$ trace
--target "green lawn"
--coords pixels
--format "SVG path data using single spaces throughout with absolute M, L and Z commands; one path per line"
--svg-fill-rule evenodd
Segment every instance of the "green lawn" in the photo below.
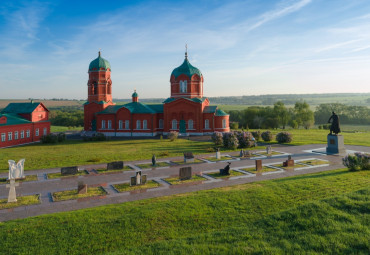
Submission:
M 60 201 L 71 200 L 82 198 L 99 196 L 106 195 L 106 191 L 101 187 L 88 187 L 87 189 L 87 193 L 83 194 L 78 194 L 77 189 L 57 192 L 52 193 L 52 195 L 54 202 Z
M 229 171 L 230 175 L 220 175 L 220 172 L 218 171 L 205 173 L 205 174 L 214 178 L 226 178 L 230 177 L 237 176 L 245 175 L 246 174 L 238 171 L 232 170 L 231 170 Z
M 205 162 L 199 159 L 195 158 L 194 157 L 194 162 L 184 162 L 184 160 L 170 161 L 172 162 L 179 165 L 192 164 L 203 163 Z
M 25 179 L 19 179 L 15 181 L 17 182 L 22 182 L 37 181 L 38 179 L 37 175 L 27 175 L 26 174 Z M 9 183 L 9 181 L 7 181 L 7 178 L 0 178 L 0 184 Z
M 118 254 L 239 254 L 249 253 L 264 254 L 303 254 L 307 253 L 336 254 L 350 253 L 367 254 L 370 248 L 368 240 L 370 224 L 369 220 L 370 171 L 349 172 L 346 168 L 332 171 L 259 182 L 190 193 L 111 205 L 75 211 L 46 215 L 0 223 L 1 253 L 6 254 L 99 254 L 111 252 Z
M 201 181 L 206 181 L 207 179 L 201 176 L 195 175 L 193 175 L 191 179 L 185 180 L 180 180 L 179 177 L 168 178 L 164 179 L 164 180 L 172 185 L 176 185 L 181 184 L 194 182 Z
M 214 156 L 210 157 L 205 157 L 203 158 L 209 161 L 215 162 L 222 161 L 233 160 L 233 158 L 228 156 L 222 156 L 218 159 Z
M 296 163 L 300 163 L 307 164 L 312 166 L 321 165 L 328 164 L 331 162 L 324 160 L 317 159 L 314 159 L 310 160 L 299 161 Z
M 204 154 L 209 153 L 209 149 L 215 145 L 210 141 L 195 141 L 184 139 L 178 139 L 172 142 L 167 139 L 162 140 L 156 139 L 144 139 L 140 140 L 104 141 L 100 142 L 66 141 L 61 144 L 34 144 L 17 147 L 1 149 L 0 158 L 0 172 L 8 172 L 8 159 L 18 160 L 26 156 L 25 170 L 51 168 L 68 166 L 104 163 L 115 161 L 150 160 L 153 154 L 159 155 L 162 154 L 169 157 L 182 156 L 184 151 L 191 151 L 195 154 Z M 329 131 L 316 129 L 308 130 L 300 129 L 298 130 L 287 130 L 293 134 L 293 142 L 289 145 L 318 144 L 326 144 L 326 137 Z M 362 133 L 343 133 L 345 144 L 360 145 L 368 146 L 370 143 L 370 132 Z M 282 130 L 273 130 L 272 132 L 276 134 Z M 223 150 L 224 153 L 229 150 Z M 272 144 L 276 143 L 275 140 Z
M 266 151 L 257 151 L 256 154 L 267 156 L 272 155 L 282 155 L 283 153 L 275 151 L 271 151 L 270 155 L 269 153 L 268 155 Z
M 125 192 L 142 189 L 147 189 L 156 188 L 162 185 L 152 180 L 149 181 L 147 181 L 146 184 L 140 185 L 130 186 L 130 183 L 126 183 L 118 184 L 113 185 L 115 189 L 119 191 L 120 192 Z
M 60 173 L 51 173 L 47 174 L 47 179 L 52 179 L 63 178 L 77 176 L 86 175 L 89 173 L 85 170 L 81 170 L 83 171 L 78 171 L 77 174 L 73 175 L 63 175 L 59 172 Z
M 3 209 L 8 209 L 17 207 L 21 206 L 37 204 L 40 203 L 40 197 L 37 193 L 37 195 L 23 196 L 18 196 L 17 198 L 17 202 L 7 203 L 8 199 L 0 199 L 0 210 Z M 0 232 L 1 230 L 1 222 L 0 224 Z
M 58 126 L 53 126 L 53 124 L 50 128 L 50 132 L 58 132 L 75 131 L 79 131 L 83 130 L 83 127 L 74 127 Z

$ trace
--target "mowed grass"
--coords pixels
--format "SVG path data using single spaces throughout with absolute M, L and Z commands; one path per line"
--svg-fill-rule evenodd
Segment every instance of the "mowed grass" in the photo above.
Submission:
M 105 190 L 101 187 L 88 187 L 87 189 L 87 193 L 83 194 L 78 194 L 78 193 L 77 189 L 63 191 L 55 192 L 52 194 L 53 200 L 54 202 L 61 201 L 78 199 L 83 198 L 91 197 L 102 196 L 107 194 Z
M 37 175 L 26 175 L 24 179 L 16 179 L 16 182 L 22 182 L 37 181 L 38 179 Z M 0 178 L 0 184 L 8 183 L 10 182 L 6 179 L 8 178 Z
M 86 142 L 75 140 L 66 141 L 60 144 L 35 144 L 10 148 L 1 149 L 0 158 L 0 172 L 7 172 L 8 168 L 8 159 L 18 160 L 26 157 L 25 170 L 50 168 L 79 165 L 83 165 L 104 163 L 121 160 L 125 161 L 144 160 L 150 160 L 153 154 L 159 155 L 162 154 L 168 157 L 183 156 L 183 152 L 190 151 L 196 154 L 205 154 L 209 153 L 209 149 L 215 147 L 211 141 L 196 141 L 184 139 L 179 139 L 172 142 L 167 139 L 162 140 L 158 139 L 142 139 L 138 140 L 131 140 L 92 142 Z M 326 144 L 328 131 L 315 129 L 309 130 L 300 129 L 298 130 L 287 130 L 293 134 L 293 142 L 288 145 L 320 144 Z M 361 133 L 343 133 L 345 144 L 369 146 L 370 142 L 370 132 L 365 132 Z M 275 140 L 269 143 L 259 142 L 263 145 L 270 144 L 276 144 Z M 265 147 L 261 147 L 253 148 L 253 150 L 260 150 Z M 272 132 L 276 134 L 282 130 L 273 130 Z M 225 152 L 230 152 L 229 150 L 221 149 Z
M 208 148 L 212 146 L 212 142 L 203 142 L 180 139 L 172 142 L 168 140 L 150 139 L 144 139 L 140 140 L 105 141 L 99 142 L 86 142 L 73 140 L 69 140 L 59 144 L 35 144 L 24 146 L 2 149 L 0 155 L 0 172 L 8 172 L 8 159 L 18 160 L 22 158 L 26 158 L 25 165 L 25 170 L 51 168 L 69 166 L 96 164 L 122 160 L 125 161 L 151 159 L 152 155 L 164 153 L 170 157 L 183 155 L 183 151 L 191 151 L 197 154 L 206 153 Z
M 40 203 L 40 197 L 37 193 L 37 195 L 21 196 L 18 196 L 17 198 L 17 202 L 7 203 L 8 199 L 0 199 L 0 210 L 3 209 L 8 209 L 17 207 L 21 206 L 25 206 L 29 205 L 38 204 Z M 1 223 L 0 225 L 0 232 L 1 230 Z
M 136 190 L 148 189 L 160 187 L 162 185 L 152 180 L 151 180 L 149 181 L 148 181 L 144 184 L 131 186 L 130 183 L 128 183 L 114 184 L 113 186 L 117 191 L 122 192 L 126 192 Z
M 353 252 L 367 254 L 370 247 L 368 240 L 369 232 L 369 220 L 370 171 L 350 172 L 346 169 L 233 186 L 209 190 L 131 202 L 75 211 L 46 215 L 0 223 L 0 239 L 2 243 L 1 251 L 5 254 L 98 254 L 110 252 L 121 254 L 209 254 L 280 253 L 301 254 L 309 252 L 340 254 Z

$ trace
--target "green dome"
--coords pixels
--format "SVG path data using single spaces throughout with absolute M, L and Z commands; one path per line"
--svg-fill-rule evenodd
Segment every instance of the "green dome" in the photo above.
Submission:
M 110 63 L 105 59 L 101 57 L 101 54 L 99 50 L 99 54 L 98 58 L 97 58 L 90 63 L 89 67 L 89 71 L 90 71 L 94 70 L 92 69 L 99 70 L 102 68 L 105 70 L 109 69 L 110 70 L 111 70 Z
M 132 95 L 132 97 L 138 97 L 138 95 L 136 91 L 136 89 Z
M 184 62 L 180 66 L 176 68 L 172 71 L 171 76 L 174 75 L 175 77 L 176 78 L 182 74 L 184 74 L 188 76 L 190 78 L 195 74 L 200 75 L 198 76 L 202 77 L 202 74 L 199 69 L 191 65 L 187 58 L 187 56 L 185 56 L 185 58 Z

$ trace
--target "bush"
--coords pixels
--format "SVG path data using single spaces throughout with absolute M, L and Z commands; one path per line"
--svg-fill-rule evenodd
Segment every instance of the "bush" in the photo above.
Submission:
M 279 143 L 288 143 L 292 142 L 292 134 L 288 132 L 281 132 L 276 135 L 276 141 Z
M 65 141 L 66 137 L 65 133 L 59 133 L 57 136 L 57 138 L 58 142 L 62 142 Z
M 54 134 L 49 134 L 45 136 L 42 136 L 41 138 L 41 142 L 44 143 L 57 143 L 58 141 L 58 136 Z
M 343 165 L 347 167 L 350 171 L 366 170 L 370 170 L 370 154 L 366 154 L 357 152 L 353 155 L 348 155 L 342 159 Z
M 258 141 L 262 140 L 261 139 L 261 133 L 258 129 L 258 131 L 253 131 L 251 132 L 254 138 Z
M 253 141 L 253 138 L 252 133 L 248 132 L 240 131 L 234 133 L 238 139 L 239 147 L 240 148 L 249 148 L 254 146 L 255 145 L 255 141 Z
M 271 131 L 266 131 L 262 132 L 261 136 L 264 141 L 267 142 L 271 141 L 273 138 L 273 133 L 272 135 Z
M 323 129 L 323 127 L 324 126 L 320 125 L 319 124 L 318 129 L 322 130 L 320 129 Z
M 237 149 L 239 145 L 239 142 L 237 137 L 235 133 L 231 132 L 227 133 L 223 133 L 223 144 L 225 148 L 232 149 Z
M 107 137 L 102 133 L 95 133 L 97 134 L 93 134 L 91 137 L 85 136 L 83 136 L 83 141 L 103 141 L 107 140 Z
M 237 122 L 231 122 L 230 125 L 230 129 L 234 129 L 235 130 L 239 128 L 239 123 Z
M 222 146 L 223 144 L 223 136 L 221 132 L 215 132 L 212 134 L 212 138 L 211 136 L 213 143 L 214 141 L 215 146 Z
M 178 137 L 178 135 L 179 133 L 175 131 L 170 131 L 170 133 L 168 135 L 168 139 L 170 139 L 170 141 L 173 141 L 177 139 Z

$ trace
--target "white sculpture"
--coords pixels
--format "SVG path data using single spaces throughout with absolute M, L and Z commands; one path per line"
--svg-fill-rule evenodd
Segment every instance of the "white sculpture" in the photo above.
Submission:
M 17 202 L 16 196 L 16 192 L 15 187 L 20 185 L 17 182 L 16 184 L 15 179 L 22 178 L 24 178 L 24 163 L 25 159 L 21 159 L 17 164 L 12 160 L 8 160 L 9 168 L 9 178 L 10 184 L 6 185 L 7 188 L 10 188 L 8 198 L 8 203 L 11 202 Z
M 20 159 L 18 163 L 14 163 L 16 162 L 12 160 L 8 160 L 9 168 L 9 180 L 13 179 L 24 178 L 24 165 L 25 159 Z

